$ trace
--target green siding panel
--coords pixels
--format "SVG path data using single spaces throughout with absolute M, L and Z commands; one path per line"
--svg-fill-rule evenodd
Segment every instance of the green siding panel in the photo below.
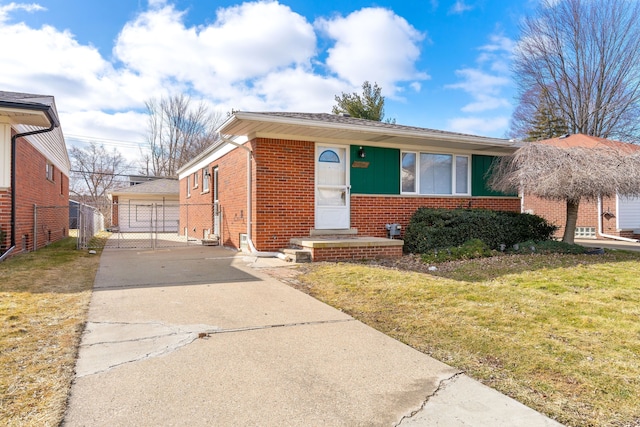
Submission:
M 491 190 L 487 184 L 489 178 L 487 174 L 493 162 L 497 157 L 496 156 L 478 155 L 472 155 L 472 196 L 517 196 L 517 194 L 507 194 Z
M 351 192 L 355 194 L 400 194 L 400 150 L 395 149 L 363 146 L 367 156 L 363 159 L 358 157 L 359 145 L 352 145 L 350 148 L 350 157 L 351 161 L 350 174 Z M 353 167 L 354 162 L 369 162 L 368 167 L 364 168 Z

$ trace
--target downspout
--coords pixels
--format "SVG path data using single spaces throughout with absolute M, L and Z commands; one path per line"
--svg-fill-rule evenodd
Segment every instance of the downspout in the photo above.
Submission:
M 16 232 L 15 228 L 16 224 L 16 170 L 17 160 L 16 162 L 17 154 L 17 139 L 23 137 L 50 132 L 60 124 L 49 114 L 47 114 L 50 122 L 50 126 L 49 128 L 16 134 L 11 137 L 11 151 L 12 155 L 11 164 L 11 240 L 10 244 L 11 246 L 7 252 L 10 252 L 14 250 L 16 245 L 15 236 Z
M 262 257 L 283 257 L 284 255 L 278 252 L 266 252 L 257 250 L 252 240 L 252 161 L 253 153 L 251 149 L 245 145 L 237 143 L 225 137 L 220 133 L 218 131 L 218 136 L 222 141 L 243 149 L 247 152 L 247 229 L 247 241 L 249 248 L 249 254 L 253 256 Z
M 598 232 L 600 236 L 611 239 L 635 243 L 640 242 L 640 240 L 629 238 L 618 236 L 606 234 L 603 233 L 602 210 L 602 202 L 601 197 L 598 197 L 597 205 L 598 215 Z

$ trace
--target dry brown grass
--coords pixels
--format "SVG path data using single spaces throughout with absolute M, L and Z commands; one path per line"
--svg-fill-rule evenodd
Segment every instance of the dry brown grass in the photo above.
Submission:
M 35 252 L 16 256 L 0 264 L 0 317 L 1 321 L 0 347 L 0 426 L 57 426 L 62 419 L 73 374 L 78 345 L 85 321 L 92 288 L 99 261 L 99 255 L 90 255 L 85 251 L 75 251 L 75 240 L 70 238 Z
M 599 258 L 585 255 L 520 256 L 452 263 L 438 271 L 443 277 L 403 270 L 398 262 L 393 268 L 370 265 L 319 263 L 305 268 L 308 272 L 298 278 L 307 292 L 377 329 L 449 364 L 464 370 L 471 376 L 569 426 L 640 426 L 640 323 L 640 254 L 618 253 Z

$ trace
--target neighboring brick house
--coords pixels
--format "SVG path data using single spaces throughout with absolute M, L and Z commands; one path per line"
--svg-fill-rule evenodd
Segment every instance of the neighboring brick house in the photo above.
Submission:
M 290 239 L 308 235 L 353 233 L 377 237 L 387 237 L 386 224 L 399 223 L 404 230 L 415 210 L 422 206 L 451 208 L 466 207 L 520 211 L 520 198 L 492 192 L 486 186 L 486 173 L 494 157 L 512 153 L 516 149 L 511 141 L 365 120 L 331 114 L 235 112 L 218 130 L 221 139 L 179 170 L 181 205 L 209 203 L 217 205 L 208 214 L 208 225 L 227 247 L 241 248 L 243 242 L 259 251 L 274 251 L 288 246 Z M 198 239 L 206 230 L 181 229 Z
M 636 239 L 640 238 L 640 198 L 629 198 L 617 196 L 612 198 L 602 198 L 598 201 L 590 202 L 583 199 L 580 203 L 575 238 L 631 238 Z M 528 194 L 523 194 L 522 205 L 523 212 L 532 213 L 543 217 L 560 228 L 555 235 L 562 238 L 566 221 L 566 203 L 547 200 Z M 581 134 L 576 134 L 536 142 L 562 148 L 579 147 L 591 148 L 608 147 L 630 152 L 640 150 L 640 146 Z
M 109 196 L 112 201 L 111 223 L 112 227 L 118 227 L 119 232 L 146 232 L 153 231 L 165 233 L 177 233 L 179 216 L 179 192 L 177 179 L 169 178 L 154 179 L 119 189 L 110 191 Z
M 31 251 L 68 236 L 69 216 L 69 175 L 70 163 L 53 96 L 48 96 L 0 91 L 0 230 L 3 237 L 0 243 L 0 254 L 8 255 L 22 251 Z M 34 212 L 35 206 L 48 208 L 39 211 L 38 225 L 34 223 Z

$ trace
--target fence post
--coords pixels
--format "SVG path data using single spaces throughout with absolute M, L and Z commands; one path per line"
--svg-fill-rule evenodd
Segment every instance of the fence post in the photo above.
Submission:
M 153 217 L 156 205 L 157 204 L 153 203 L 151 204 L 150 215 L 150 234 L 152 251 L 156 249 L 155 244 L 154 236 L 153 221 Z

